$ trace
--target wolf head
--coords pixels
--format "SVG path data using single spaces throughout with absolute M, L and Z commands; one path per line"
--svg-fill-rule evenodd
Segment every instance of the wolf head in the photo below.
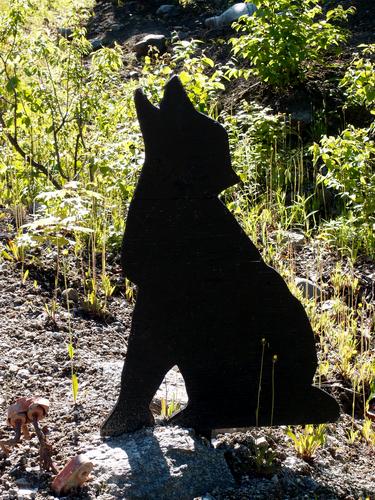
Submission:
M 145 162 L 137 187 L 137 195 L 146 198 L 196 198 L 217 196 L 221 191 L 237 183 L 239 179 L 232 169 L 229 150 L 228 136 L 224 128 L 217 122 L 207 116 L 196 111 L 188 97 L 178 77 L 174 76 L 166 85 L 164 95 L 159 108 L 153 106 L 139 88 L 135 94 L 135 101 L 137 114 L 145 144 Z

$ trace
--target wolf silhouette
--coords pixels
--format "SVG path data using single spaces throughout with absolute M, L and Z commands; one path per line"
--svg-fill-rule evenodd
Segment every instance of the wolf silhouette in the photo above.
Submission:
M 193 428 L 208 436 L 211 429 L 267 425 L 318 423 L 336 420 L 339 414 L 338 405 L 332 397 L 312 385 L 317 362 L 313 332 L 303 307 L 276 271 L 264 263 L 259 252 L 218 196 L 220 192 L 240 181 L 231 166 L 228 138 L 225 130 L 220 124 L 195 110 L 178 78 L 174 76 L 167 84 L 159 108 L 152 105 L 140 89 L 135 92 L 135 104 L 145 144 L 145 162 L 129 209 L 122 251 L 122 264 L 126 276 L 138 286 L 138 295 L 134 311 L 118 401 L 101 429 L 102 436 L 117 435 L 151 425 L 154 421 L 149 408 L 151 400 L 169 369 L 177 365 L 183 375 L 189 400 L 187 407 L 170 418 L 173 423 Z

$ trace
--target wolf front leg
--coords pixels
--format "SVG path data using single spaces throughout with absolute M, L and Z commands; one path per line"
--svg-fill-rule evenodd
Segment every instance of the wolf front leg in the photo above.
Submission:
M 120 394 L 114 408 L 104 422 L 101 428 L 102 437 L 120 435 L 124 433 L 135 431 L 145 426 L 151 426 L 155 423 L 149 407 L 151 402 L 165 375 L 173 365 L 172 361 L 166 356 L 166 351 L 159 342 L 154 341 L 146 332 L 139 332 L 134 328 L 130 335 L 127 353 L 122 374 Z

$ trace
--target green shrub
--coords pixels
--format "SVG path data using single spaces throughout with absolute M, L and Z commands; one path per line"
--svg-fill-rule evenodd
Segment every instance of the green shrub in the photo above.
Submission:
M 362 57 L 357 53 L 348 68 L 339 85 L 345 89 L 347 97 L 349 103 L 365 106 L 370 110 L 372 114 L 375 114 L 375 66 L 374 61 L 370 57 L 375 55 L 375 44 L 367 45 L 363 44 L 358 47 L 362 49 L 362 55 L 367 57 Z
M 162 97 L 166 80 L 173 74 L 178 75 L 195 107 L 201 112 L 211 114 L 214 112 L 219 92 L 226 89 L 223 82 L 224 73 L 220 66 L 215 66 L 214 61 L 205 55 L 202 51 L 199 55 L 199 48 L 202 43 L 200 40 L 193 40 L 187 41 L 176 41 L 172 46 L 172 51 L 159 58 L 157 54 L 152 54 L 146 57 L 143 71 L 142 86 L 149 95 L 158 103 Z
M 322 56 L 329 51 L 336 50 L 346 39 L 346 33 L 344 29 L 332 23 L 335 21 L 344 21 L 353 12 L 353 8 L 345 9 L 341 6 L 328 11 L 324 14 L 318 0 L 254 0 L 258 10 L 250 17 L 243 17 L 233 26 L 241 36 L 230 40 L 235 55 L 250 62 L 250 70 L 231 70 L 229 75 L 240 76 L 255 75 L 265 82 L 275 86 L 282 87 L 304 79 L 306 75 L 306 71 L 311 63 L 321 60 Z
M 350 126 L 337 137 L 331 137 L 323 136 L 319 145 L 313 145 L 314 162 L 321 158 L 327 169 L 327 175 L 319 177 L 321 181 L 338 192 L 346 202 L 347 206 L 359 214 L 366 220 L 373 218 L 375 213 L 375 142 L 370 138 L 369 129 L 360 129 Z
M 341 240 L 341 246 L 358 249 L 363 248 L 373 253 L 372 245 L 375 241 L 373 236 L 375 227 L 375 143 L 371 136 L 371 129 L 360 129 L 350 126 L 337 137 L 329 136 L 323 136 L 319 144 L 313 144 L 312 150 L 315 163 L 321 161 L 327 170 L 326 175 L 319 175 L 318 180 L 336 191 L 343 199 L 346 209 L 346 215 L 329 224 L 332 229 Z

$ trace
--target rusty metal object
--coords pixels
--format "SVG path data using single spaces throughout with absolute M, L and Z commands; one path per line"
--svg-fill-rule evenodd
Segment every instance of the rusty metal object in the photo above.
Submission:
M 93 468 L 93 464 L 87 459 L 85 455 L 77 455 L 70 460 L 59 474 L 55 478 L 52 483 L 52 488 L 57 494 L 66 493 L 74 489 L 81 487 L 89 478 L 89 476 Z
M 46 398 L 38 397 L 19 398 L 16 402 L 9 406 L 7 413 L 7 422 L 15 431 L 15 438 L 0 442 L 0 447 L 7 456 L 10 452 L 10 449 L 18 444 L 21 440 L 22 434 L 25 439 L 30 440 L 30 435 L 28 426 L 30 423 L 33 425 L 40 443 L 40 447 L 41 467 L 46 470 L 51 470 L 57 473 L 57 469 L 53 464 L 51 459 L 52 447 L 47 443 L 45 435 L 38 425 L 38 421 L 43 419 L 48 414 L 49 402 Z
M 15 430 L 15 436 L 11 439 L 0 441 L 0 447 L 6 455 L 9 455 L 11 448 L 17 445 L 21 440 L 22 436 L 26 439 L 30 439 L 29 427 L 30 423 L 34 429 L 39 442 L 39 458 L 41 470 L 52 471 L 56 476 L 52 484 L 54 491 L 59 494 L 65 492 L 78 488 L 87 481 L 94 465 L 83 455 L 77 455 L 69 461 L 62 471 L 58 470 L 52 459 L 53 451 L 52 445 L 47 440 L 47 435 L 48 429 L 40 427 L 39 422 L 47 416 L 49 408 L 49 402 L 46 398 L 38 397 L 32 397 L 28 398 L 20 398 L 8 408 L 7 415 L 7 423 Z
M 47 415 L 49 406 L 48 400 L 41 398 L 36 398 L 33 404 L 29 408 L 27 415 L 33 426 L 40 445 L 39 452 L 40 467 L 46 471 L 51 471 L 58 475 L 58 470 L 52 460 L 53 449 L 51 444 L 48 443 L 45 432 L 39 426 L 39 421 L 43 419 Z
M 27 411 L 29 407 L 32 402 L 32 398 L 19 398 L 16 402 L 9 406 L 7 413 L 7 420 L 8 424 L 14 428 L 16 423 L 21 420 L 23 425 L 27 424 Z
M 31 403 L 31 398 L 19 398 L 16 402 L 9 406 L 7 413 L 7 423 L 15 430 L 15 434 L 13 438 L 5 441 L 0 441 L 0 446 L 3 451 L 6 455 L 9 455 L 11 449 L 19 443 L 22 435 L 29 440 L 30 436 L 27 426 L 28 419 L 27 418 L 27 410 Z
M 6 440 L 2 441 L 0 441 L 0 447 L 3 451 L 6 456 L 8 456 L 10 452 L 11 448 L 15 446 L 20 442 L 22 433 L 22 420 L 20 419 L 14 422 L 15 435 L 13 439 Z
M 31 398 L 32 402 L 29 406 L 28 410 L 27 411 L 27 416 L 30 422 L 32 422 L 35 414 L 38 416 L 38 420 L 41 420 L 45 418 L 48 414 L 49 407 L 49 403 L 48 399 L 40 397 L 33 397 L 35 398 Z

